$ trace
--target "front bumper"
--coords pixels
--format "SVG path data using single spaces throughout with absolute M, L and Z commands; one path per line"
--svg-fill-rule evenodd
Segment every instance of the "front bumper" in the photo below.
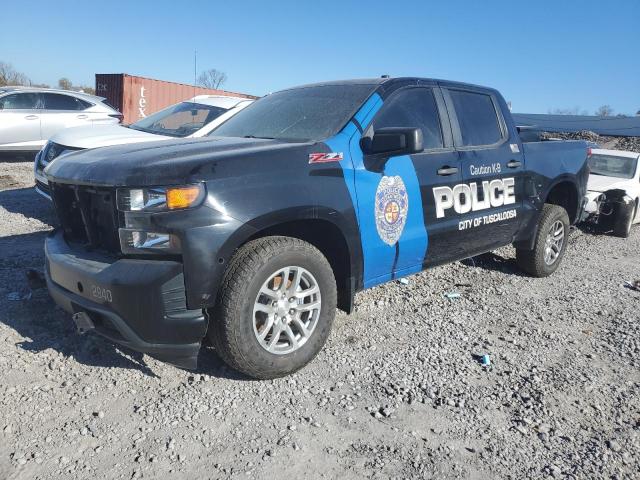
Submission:
M 580 219 L 581 222 L 586 220 L 591 217 L 598 214 L 599 212 L 602 194 L 600 192 L 596 192 L 588 191 L 584 198 L 582 211 L 582 215 Z
M 594 191 L 588 191 L 586 196 L 587 202 L 584 209 L 584 218 L 604 227 L 612 227 L 615 216 L 620 209 L 627 208 L 633 208 L 633 204 L 634 200 L 622 190 L 611 190 L 606 192 Z
M 207 327 L 207 321 L 202 310 L 187 310 L 182 262 L 157 260 L 119 259 L 95 253 L 72 249 L 65 241 L 61 231 L 55 231 L 45 240 L 45 275 L 49 291 L 55 302 L 72 315 L 80 332 L 92 330 L 114 342 L 183 368 L 195 369 L 197 365 L 197 358 Z
M 600 197 L 603 196 L 601 192 L 588 191 L 586 197 L 586 204 L 584 210 L 588 215 L 597 214 L 599 210 Z

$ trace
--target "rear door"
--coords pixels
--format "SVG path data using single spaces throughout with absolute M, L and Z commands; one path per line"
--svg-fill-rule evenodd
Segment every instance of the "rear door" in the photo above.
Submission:
M 57 93 L 42 93 L 43 105 L 41 125 L 43 138 L 48 139 L 62 129 L 77 126 L 87 125 L 91 123 L 90 113 L 84 111 L 92 106 L 90 103 L 76 97 L 69 95 Z
M 482 89 L 449 87 L 442 90 L 451 119 L 454 141 L 460 155 L 463 183 L 455 187 L 452 193 L 455 211 L 461 216 L 457 239 L 468 256 L 488 251 L 512 242 L 520 224 L 518 218 L 524 195 L 524 179 L 525 167 L 519 141 L 509 129 L 502 114 L 503 102 L 496 94 Z
M 13 93 L 0 97 L 0 147 L 9 145 L 16 149 L 20 148 L 38 150 L 42 144 L 41 137 L 40 123 L 41 119 L 41 110 L 38 108 L 39 104 L 39 97 L 37 93 L 33 92 L 21 92 L 17 93 Z

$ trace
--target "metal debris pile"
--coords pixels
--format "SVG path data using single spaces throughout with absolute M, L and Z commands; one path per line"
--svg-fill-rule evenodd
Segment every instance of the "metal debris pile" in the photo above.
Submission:
M 640 153 L 640 137 L 621 137 L 603 136 L 591 131 L 585 131 L 570 133 L 548 132 L 541 132 L 541 138 L 545 139 L 584 140 L 596 143 L 602 148 L 607 149 L 632 151 Z

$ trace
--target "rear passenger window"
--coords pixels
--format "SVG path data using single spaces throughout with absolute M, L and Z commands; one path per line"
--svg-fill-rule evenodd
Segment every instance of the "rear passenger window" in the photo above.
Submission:
M 91 106 L 89 103 L 72 96 L 62 94 L 44 93 L 42 95 L 44 99 L 44 108 L 50 110 L 83 110 Z
M 461 132 L 463 146 L 478 146 L 495 144 L 502 139 L 502 134 L 496 110 L 491 96 L 484 94 L 465 91 L 453 90 L 449 90 L 450 95 L 454 106 Z
M 399 92 L 386 103 L 374 120 L 373 125 L 374 130 L 384 127 L 398 127 L 419 128 L 423 130 L 424 149 L 442 148 L 443 144 L 442 134 L 437 106 L 432 90 L 428 88 L 411 88 Z

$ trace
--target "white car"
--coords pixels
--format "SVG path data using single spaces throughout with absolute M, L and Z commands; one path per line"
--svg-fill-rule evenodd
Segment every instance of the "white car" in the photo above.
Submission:
M 589 160 L 590 174 L 587 188 L 588 192 L 587 197 L 588 202 L 585 208 L 589 220 L 608 230 L 613 230 L 614 235 L 625 238 L 629 236 L 633 224 L 640 222 L 640 154 L 634 152 L 599 149 L 593 149 Z
M 61 130 L 69 127 L 117 124 L 123 119 L 122 115 L 106 103 L 104 98 L 72 91 L 30 87 L 0 87 L 0 152 L 36 152 L 44 146 L 47 140 Z
M 187 138 L 202 137 L 253 102 L 248 98 L 214 95 L 199 95 L 187 101 L 178 103 L 130 125 L 117 125 L 94 128 L 81 127 L 64 130 L 52 137 L 42 150 L 35 156 L 34 171 L 36 182 L 36 191 L 50 200 L 47 180 L 43 173 L 44 168 L 53 160 L 66 153 L 73 151 L 118 145 L 166 140 L 174 138 Z

